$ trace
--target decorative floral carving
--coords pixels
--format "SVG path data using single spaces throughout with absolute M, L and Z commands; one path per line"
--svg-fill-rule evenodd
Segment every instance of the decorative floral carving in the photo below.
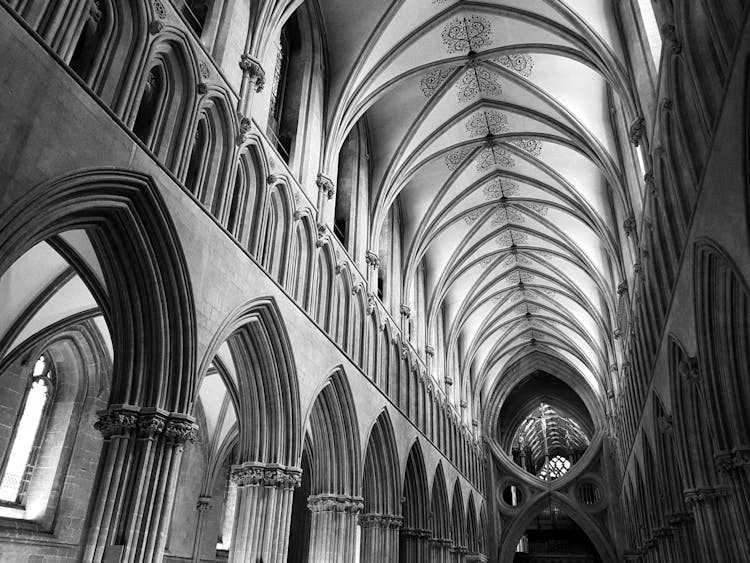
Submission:
M 238 123 L 239 130 L 236 136 L 235 141 L 238 146 L 243 144 L 247 139 L 247 137 L 251 130 L 252 126 L 252 122 L 250 118 L 246 116 L 240 116 Z
M 357 514 L 364 508 L 363 498 L 344 495 L 337 495 L 321 494 L 308 497 L 308 507 L 311 512 L 333 512 Z
M 639 115 L 634 121 L 631 125 L 629 129 L 629 137 L 632 144 L 637 147 L 639 146 L 643 135 L 645 130 L 645 121 L 643 117 Z
M 471 225 L 482 215 L 483 211 L 480 209 L 475 209 L 464 215 L 464 220 L 467 225 Z
M 501 207 L 495 214 L 492 221 L 492 225 L 501 226 L 510 223 L 522 223 L 526 220 L 516 207 L 504 203 Z
M 149 23 L 148 29 L 150 34 L 152 35 L 156 35 L 160 33 L 164 28 L 164 24 L 160 21 L 156 20 L 154 20 Z
M 467 69 L 457 82 L 458 94 L 458 98 L 459 102 L 465 103 L 472 100 L 480 94 L 497 97 L 502 93 L 502 87 L 499 82 L 497 74 L 475 62 L 469 64 Z
M 404 519 L 401 516 L 376 513 L 369 513 L 367 514 L 359 514 L 358 521 L 361 527 L 366 528 L 380 528 L 397 529 L 401 527 Z
M 481 172 L 494 166 L 498 166 L 506 168 L 511 168 L 515 166 L 515 162 L 508 151 L 500 147 L 500 145 L 496 143 L 491 143 L 490 145 L 482 149 L 476 157 L 477 165 L 477 170 Z
M 189 441 L 192 442 L 197 438 L 198 428 L 194 422 L 187 420 L 179 420 L 171 419 L 167 421 L 164 431 L 165 436 L 169 442 L 177 444 L 183 444 Z
M 273 487 L 283 489 L 293 489 L 299 487 L 301 483 L 301 470 L 297 468 L 285 467 L 277 465 L 249 462 L 241 465 L 233 466 L 231 471 L 230 478 L 232 482 L 239 486 L 261 486 Z
M 455 171 L 462 163 L 472 152 L 472 147 L 468 147 L 464 146 L 446 155 L 445 160 L 446 167 L 451 171 Z
M 366 263 L 370 268 L 374 269 L 378 269 L 380 266 L 380 261 L 378 255 L 374 252 L 370 250 L 366 251 L 365 259 Z
M 483 193 L 487 199 L 495 199 L 503 197 L 509 197 L 517 193 L 519 189 L 518 183 L 507 178 L 495 177 L 483 187 Z
M 493 60 L 499 64 L 514 71 L 527 78 L 530 76 L 534 65 L 533 59 L 531 55 L 523 53 L 508 53 L 494 59 Z
M 520 232 L 516 230 L 509 229 L 509 230 L 503 232 L 498 235 L 495 240 L 502 247 L 524 244 L 527 240 L 528 236 L 526 233 Z
M 109 438 L 116 435 L 126 435 L 136 428 L 137 422 L 137 413 L 135 412 L 120 410 L 108 410 L 99 413 L 99 418 L 94 424 L 95 429 L 99 430 L 102 434 L 104 438 Z
M 334 197 L 335 193 L 335 189 L 334 184 L 332 180 L 322 173 L 318 173 L 316 180 L 316 184 L 322 193 L 330 200 Z
M 459 52 L 470 51 L 477 51 L 482 48 L 492 44 L 492 40 L 490 36 L 491 29 L 491 25 L 488 19 L 478 15 L 472 15 L 468 17 L 459 17 L 446 24 L 441 34 L 442 40 L 448 54 Z
M 202 82 L 198 83 L 196 88 L 199 95 L 203 95 L 207 94 L 208 90 L 208 87 L 206 83 Z
M 536 277 L 528 271 L 524 270 L 517 269 L 507 275 L 505 279 L 507 285 L 524 284 L 532 282 Z
M 509 143 L 526 152 L 535 157 L 540 157 L 542 150 L 542 143 L 537 139 L 527 138 L 522 139 L 517 139 L 509 141 Z
M 260 62 L 256 59 L 248 54 L 241 54 L 239 66 L 250 81 L 255 83 L 255 90 L 258 94 L 263 90 L 266 78 L 265 76 L 265 72 Z
M 528 201 L 526 202 L 520 202 L 518 205 L 537 214 L 542 216 L 546 216 L 550 208 L 542 203 L 534 201 Z
M 474 136 L 498 135 L 508 130 L 508 119 L 506 115 L 497 110 L 492 109 L 488 110 L 484 109 L 473 114 L 467 122 L 466 127 L 467 131 Z
M 420 80 L 420 88 L 423 94 L 428 98 L 432 96 L 447 79 L 453 71 L 455 67 L 442 67 L 431 71 L 422 76 Z

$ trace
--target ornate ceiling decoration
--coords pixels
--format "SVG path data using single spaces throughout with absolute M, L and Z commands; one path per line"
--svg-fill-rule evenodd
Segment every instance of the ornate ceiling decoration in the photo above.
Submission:
M 337 61 L 331 81 L 334 103 L 326 117 L 333 140 L 324 157 L 334 174 L 340 146 L 357 120 L 365 118 L 371 143 L 372 221 L 368 244 L 376 250 L 390 209 L 399 205 L 403 213 L 403 278 L 395 283 L 406 301 L 415 294 L 416 279 L 425 279 L 427 334 L 435 334 L 435 319 L 445 319 L 447 348 L 461 350 L 454 392 L 469 400 L 489 391 L 517 352 L 525 355 L 531 342 L 539 341 L 578 371 L 602 398 L 613 353 L 612 331 L 617 303 L 616 289 L 625 270 L 614 248 L 620 230 L 611 218 L 615 200 L 627 192 L 610 111 L 614 104 L 635 112 L 634 96 L 622 86 L 629 82 L 622 47 L 612 33 L 615 20 L 607 0 L 575 3 L 556 1 L 518 4 L 509 0 L 488 0 L 478 9 L 462 2 L 406 0 L 355 7 L 345 0 L 334 0 L 321 6 L 324 21 L 338 22 L 345 12 L 352 24 L 344 31 L 333 25 L 325 32 L 339 52 L 353 55 Z M 493 331 L 514 305 L 544 304 L 523 326 L 533 330 Z M 375 24 L 388 20 L 387 34 Z M 417 276 L 419 267 L 428 268 L 428 276 Z

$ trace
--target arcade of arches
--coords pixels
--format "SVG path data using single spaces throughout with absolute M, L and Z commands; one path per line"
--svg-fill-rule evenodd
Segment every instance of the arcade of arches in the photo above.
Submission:
M 9 562 L 164 563 L 512 563 L 737 563 L 750 560 L 750 38 L 748 0 L 0 0 L 0 560 Z

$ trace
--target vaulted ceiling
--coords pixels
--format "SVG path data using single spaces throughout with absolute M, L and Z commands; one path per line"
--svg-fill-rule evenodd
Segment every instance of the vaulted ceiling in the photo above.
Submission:
M 617 285 L 624 278 L 612 205 L 622 205 L 626 194 L 610 108 L 613 98 L 632 109 L 623 56 L 610 0 L 499 0 L 477 1 L 443 0 L 320 1 L 329 58 L 329 158 L 337 153 L 350 128 L 365 116 L 371 144 L 372 203 L 370 246 L 377 249 L 380 229 L 390 208 L 399 203 L 403 230 L 404 295 L 411 296 L 417 268 L 425 264 L 428 331 L 434 328 L 442 308 L 449 351 L 458 349 L 464 396 L 488 391 L 509 362 L 536 349 L 547 349 L 577 369 L 600 395 L 604 391 L 603 378 L 613 357 L 611 336 Z

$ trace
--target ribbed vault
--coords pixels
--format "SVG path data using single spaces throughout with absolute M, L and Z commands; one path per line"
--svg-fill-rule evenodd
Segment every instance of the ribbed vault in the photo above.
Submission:
M 537 346 L 551 348 L 584 376 L 596 394 L 603 394 L 605 373 L 612 357 L 611 325 L 616 305 L 616 286 L 623 278 L 613 206 L 628 207 L 617 141 L 611 127 L 610 106 L 616 97 L 630 113 L 634 105 L 626 86 L 625 66 L 614 23 L 611 1 L 567 3 L 561 0 L 489 0 L 485 1 L 403 0 L 372 2 L 365 11 L 356 3 L 339 0 L 321 4 L 329 50 L 341 55 L 330 61 L 330 106 L 324 168 L 334 178 L 339 152 L 350 130 L 364 117 L 368 125 L 372 187 L 370 247 L 377 251 L 382 227 L 391 208 L 399 206 L 403 233 L 403 302 L 425 316 L 428 342 L 434 342 L 439 324 L 445 332 L 447 366 L 457 365 L 460 398 L 473 401 L 491 388 L 507 363 Z M 417 306 L 417 273 L 424 266 L 424 306 Z

